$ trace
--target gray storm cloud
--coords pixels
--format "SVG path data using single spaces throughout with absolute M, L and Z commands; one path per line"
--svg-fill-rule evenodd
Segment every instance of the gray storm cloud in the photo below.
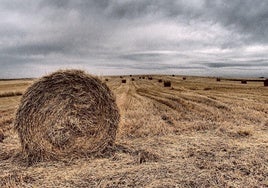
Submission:
M 127 0 L 123 1 L 113 0 L 94 0 L 90 1 L 74 0 L 27 0 L 23 1 L 17 0 L 1 0 L 0 5 L 0 77 L 37 77 L 60 68 L 83 68 L 94 74 L 100 74 L 171 73 L 195 75 L 232 76 L 268 76 L 268 1 L 260 0 L 251 1 L 247 0 L 194 0 L 190 1 L 180 0 Z

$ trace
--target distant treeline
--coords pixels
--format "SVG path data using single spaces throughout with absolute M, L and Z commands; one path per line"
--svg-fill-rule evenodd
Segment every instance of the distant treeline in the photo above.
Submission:
M 10 78 L 4 79 L 6 78 L 0 78 L 0 81 L 9 81 L 22 80 L 33 80 L 36 78 Z

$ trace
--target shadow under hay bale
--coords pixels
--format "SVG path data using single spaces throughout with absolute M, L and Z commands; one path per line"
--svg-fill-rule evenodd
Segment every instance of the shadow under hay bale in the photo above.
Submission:
M 122 83 L 126 83 L 126 79 L 124 79 L 123 78 Z
M 121 153 L 129 154 L 130 155 L 134 157 L 135 161 L 136 164 L 140 164 L 148 162 L 156 162 L 160 161 L 160 156 L 151 151 L 143 150 L 141 149 L 137 150 L 133 148 L 126 147 L 121 145 L 116 145 L 115 148 L 116 152 Z
M 5 138 L 4 133 L 1 128 L 0 130 L 0 143 L 2 143 L 4 139 Z
M 21 100 L 21 103 L 17 111 L 14 126 L 19 135 L 20 140 L 22 147 L 22 154 L 29 164 L 40 161 L 52 159 L 58 159 L 93 155 L 97 153 L 105 153 L 111 147 L 113 147 L 120 116 L 116 105 L 114 96 L 108 87 L 97 78 L 89 75 L 82 71 L 78 70 L 67 70 L 53 73 L 40 79 L 28 88 Z
M 247 84 L 247 81 L 245 80 L 241 80 L 241 84 Z
M 265 80 L 264 81 L 264 86 L 268 86 L 268 79 L 267 79 Z
M 164 81 L 164 87 L 171 87 L 171 81 Z

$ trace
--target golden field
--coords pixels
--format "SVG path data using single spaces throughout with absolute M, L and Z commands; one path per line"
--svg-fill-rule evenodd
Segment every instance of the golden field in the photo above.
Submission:
M 0 145 L 0 187 L 268 187 L 268 87 L 264 87 L 262 82 L 249 82 L 245 85 L 239 82 L 223 80 L 218 83 L 215 78 L 201 77 L 188 77 L 184 81 L 181 76 L 166 76 L 154 75 L 152 80 L 142 79 L 143 76 L 123 76 L 127 83 L 122 83 L 119 76 L 101 78 L 116 95 L 117 104 L 120 110 L 121 120 L 117 135 L 114 156 L 76 158 L 60 161 L 41 162 L 28 167 L 20 156 L 20 144 L 17 134 L 13 129 L 13 119 L 20 100 L 21 95 L 34 80 L 16 80 L 0 81 L 0 130 L 4 135 L 4 139 Z M 173 87 L 164 87 L 159 79 L 171 81 Z

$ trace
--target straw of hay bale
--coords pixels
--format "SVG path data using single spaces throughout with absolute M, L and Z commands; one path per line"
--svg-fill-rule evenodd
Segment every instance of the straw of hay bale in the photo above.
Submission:
M 171 87 L 171 81 L 164 81 L 164 87 Z
M 99 154 L 104 152 L 109 148 L 113 146 L 120 117 L 118 108 L 115 102 L 115 97 L 106 84 L 101 82 L 98 78 L 91 76 L 80 70 L 61 70 L 41 78 L 28 88 L 21 100 L 21 103 L 17 111 L 14 125 L 18 133 L 22 147 L 22 153 L 24 158 L 30 163 L 51 159 L 59 159 L 67 157 L 76 157 L 95 154 Z
M 267 79 L 265 80 L 264 81 L 264 86 L 268 86 L 268 79 Z
M 126 83 L 126 79 L 124 79 L 123 78 L 122 83 Z
M 241 84 L 247 84 L 247 81 L 245 80 L 241 80 Z

